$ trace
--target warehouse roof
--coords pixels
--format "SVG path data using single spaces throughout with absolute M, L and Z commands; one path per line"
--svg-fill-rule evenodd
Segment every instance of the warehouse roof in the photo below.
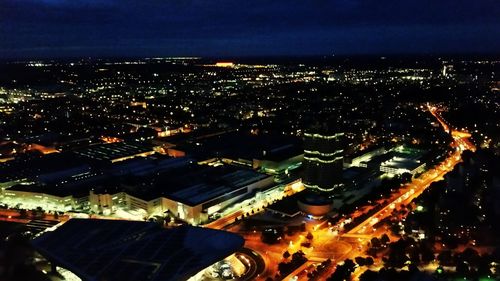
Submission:
M 74 273 L 84 280 L 101 280 L 116 281 L 141 280 L 148 281 L 185 280 L 203 269 L 232 254 L 243 246 L 244 242 L 243 238 L 239 235 L 223 231 L 189 226 L 184 226 L 168 229 L 163 228 L 154 223 L 131 221 L 72 219 L 64 224 L 53 232 L 48 232 L 37 238 L 32 242 L 36 249 L 43 255 L 50 260 Z

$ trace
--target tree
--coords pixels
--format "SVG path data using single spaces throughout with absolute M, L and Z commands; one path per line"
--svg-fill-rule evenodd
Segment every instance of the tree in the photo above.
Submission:
M 491 260 L 490 258 L 486 256 L 481 256 L 477 264 L 477 272 L 479 276 L 488 276 L 492 274 L 490 267 Z
M 420 264 L 420 255 L 418 251 L 416 250 L 418 249 L 414 249 L 409 252 L 409 256 L 412 263 L 416 264 Z
M 402 174 L 401 177 L 401 181 L 404 182 L 410 182 L 412 178 L 412 174 L 407 172 L 406 172 Z
M 309 240 L 312 240 L 313 238 L 313 234 L 312 236 L 311 232 L 308 232 L 307 236 L 305 237 Z
M 301 251 L 300 250 L 296 252 L 292 255 L 292 261 L 300 261 L 305 259 L 305 254 Z
M 351 276 L 351 275 L 355 268 L 355 264 L 352 260 L 348 259 L 346 259 L 342 265 L 338 266 L 337 267 L 335 271 L 327 280 L 330 281 L 340 281 L 349 280 Z
M 331 264 L 332 262 L 332 261 L 329 257 L 328 259 L 323 261 L 321 264 L 326 267 L 327 266 Z
M 359 278 L 360 281 L 373 281 L 377 280 L 378 276 L 378 273 L 370 270 L 368 270 L 364 272 Z
M 423 263 L 428 263 L 432 262 L 435 258 L 434 254 L 431 249 L 430 249 L 427 247 L 422 247 L 421 249 L 421 253 L 422 257 L 421 258 Z
M 278 270 L 280 274 L 280 275 L 284 276 L 288 271 L 290 266 L 290 263 L 280 262 L 278 265 Z
M 27 213 L 26 209 L 20 209 L 20 218 L 24 218 L 23 219 L 28 217 L 28 213 Z
M 387 244 L 391 241 L 390 240 L 387 234 L 383 234 L 381 238 L 380 237 L 380 242 L 383 244 Z
M 45 212 L 43 208 L 39 206 L 40 207 L 36 207 L 36 208 L 33 212 L 35 217 L 40 219 L 45 217 Z
M 376 249 L 372 247 L 369 248 L 369 250 L 368 248 L 366 253 L 369 255 L 373 257 L 377 257 L 377 249 Z
M 480 257 L 478 252 L 474 249 L 468 247 L 462 252 L 460 256 L 466 261 L 472 264 L 476 264 L 479 260 Z
M 456 266 L 456 272 L 461 276 L 465 277 L 469 275 L 470 271 L 468 264 L 464 261 L 459 261 Z
M 393 235 L 399 235 L 399 234 L 402 229 L 400 225 L 396 223 L 393 223 L 390 227 L 390 229 Z
M 365 264 L 365 259 L 363 257 L 359 257 L 359 256 L 355 258 L 355 262 L 360 266 L 364 266 L 366 263 Z
M 442 265 L 451 265 L 452 263 L 452 254 L 450 250 L 443 250 L 438 256 L 437 258 L 441 266 Z
M 282 262 L 278 264 L 278 268 L 281 278 L 289 274 L 298 267 L 307 261 L 307 259 L 302 251 L 299 251 L 292 254 L 292 259 L 288 262 Z
M 288 251 L 286 251 L 283 253 L 283 257 L 284 259 L 288 259 L 291 255 Z
M 348 270 L 348 271 L 352 273 L 356 267 L 356 265 L 351 259 L 347 259 L 344 261 L 344 265 Z
M 371 243 L 372 247 L 376 248 L 380 248 L 381 244 L 379 239 L 375 237 L 374 236 L 371 240 Z

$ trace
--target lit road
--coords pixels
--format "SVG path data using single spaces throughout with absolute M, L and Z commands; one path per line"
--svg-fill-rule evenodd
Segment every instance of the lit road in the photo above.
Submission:
M 316 280 L 324 280 L 334 272 L 337 264 L 346 259 L 353 259 L 358 256 L 365 256 L 370 240 L 374 237 L 379 237 L 385 234 L 392 238 L 391 233 L 387 226 L 373 227 L 378 222 L 393 215 L 393 209 L 397 210 L 411 202 L 421 194 L 434 182 L 442 180 L 447 173 L 453 170 L 454 166 L 462 161 L 461 156 L 462 152 L 466 150 L 476 151 L 474 145 L 468 140 L 470 133 L 452 130 L 440 116 L 436 107 L 428 105 L 428 109 L 446 131 L 451 133 L 453 140 L 450 146 L 456 149 L 445 160 L 438 165 L 428 170 L 410 183 L 403 186 L 392 194 L 389 199 L 376 200 L 371 206 L 361 206 L 347 218 L 334 225 L 325 226 L 325 221 L 307 222 L 307 231 L 291 237 L 287 236 L 282 242 L 274 245 L 268 245 L 261 242 L 259 234 L 255 233 L 241 233 L 246 239 L 246 247 L 258 250 L 266 263 L 266 270 L 257 279 L 263 280 L 267 277 L 274 277 L 277 272 L 277 264 L 283 260 L 282 254 L 286 250 L 291 253 L 301 250 L 305 253 L 309 261 L 291 274 L 287 278 L 295 277 L 299 280 L 309 280 L 306 273 L 313 269 L 314 265 L 325 259 L 330 258 L 333 262 L 331 266 L 316 278 Z M 347 220 L 352 219 L 361 215 L 372 208 L 380 208 L 379 210 L 347 232 L 343 232 L 343 226 Z M 311 242 L 311 247 L 306 248 L 301 245 L 308 230 L 312 233 L 314 237 Z M 357 280 L 367 267 L 357 268 L 353 275 L 353 280 Z M 372 269 L 380 268 L 382 262 L 380 258 L 375 258 Z M 404 220 L 406 215 L 398 214 L 397 220 Z M 229 231 L 239 232 L 237 226 Z
M 32 220 L 34 216 L 33 212 L 30 210 L 26 210 L 26 216 L 23 218 L 18 210 L 12 209 L 0 209 L 0 220 L 7 221 L 23 223 L 26 223 Z M 53 214 L 45 213 L 43 217 L 44 220 L 61 221 L 66 221 L 70 218 L 66 215 L 60 215 L 56 218 Z
M 368 243 L 372 238 L 381 236 L 385 234 L 392 236 L 387 227 L 382 226 L 377 229 L 372 226 L 378 222 L 393 215 L 392 210 L 401 208 L 401 206 L 408 204 L 416 198 L 427 188 L 434 182 L 442 180 L 447 173 L 453 170 L 454 166 L 461 161 L 461 155 L 464 150 L 468 150 L 475 151 L 475 146 L 468 140 L 470 133 L 452 130 L 451 133 L 454 141 L 450 144 L 455 150 L 448 158 L 434 168 L 427 171 L 423 174 L 391 195 L 391 197 L 388 201 L 381 200 L 377 203 L 388 202 L 381 209 L 349 231 L 341 235 L 342 239 L 351 242 L 353 246 L 353 250 L 341 259 L 351 258 L 353 261 L 356 256 L 366 256 L 365 253 L 368 248 Z M 439 115 L 436 108 L 428 105 L 428 108 L 431 113 L 439 122 L 442 126 L 444 130 L 449 132 L 450 127 Z M 363 268 L 355 271 L 353 275 L 353 280 L 357 280 L 363 271 Z M 334 273 L 334 267 L 332 267 L 321 276 L 325 278 Z M 375 259 L 375 267 L 380 267 L 381 263 L 381 259 Z M 405 216 L 399 215 L 398 219 L 403 220 Z
M 202 226 L 215 229 L 223 229 L 229 225 L 235 222 L 235 218 L 241 218 L 245 214 L 255 214 L 264 210 L 265 207 L 273 202 L 273 200 L 280 200 L 284 197 L 292 195 L 303 190 L 304 187 L 299 179 L 285 186 L 284 190 L 276 189 L 278 188 L 273 189 L 259 199 L 255 198 L 250 199 L 240 203 L 234 206 L 228 211 L 220 218 L 214 221 Z
M 245 265 L 246 269 L 245 274 L 237 279 L 241 281 L 252 280 L 257 278 L 259 274 L 263 272 L 265 268 L 265 262 L 261 255 L 247 248 L 243 248 L 236 253 L 235 254 L 238 259 Z
M 410 184 L 406 185 L 398 190 L 399 191 L 392 195 L 388 203 L 380 210 L 352 229 L 344 235 L 346 237 L 350 236 L 358 237 L 365 236 L 370 238 L 374 235 L 367 234 L 373 232 L 373 225 L 387 217 L 389 217 L 394 209 L 400 209 L 401 205 L 406 205 L 421 194 L 425 189 L 429 187 L 431 183 L 442 179 L 446 173 L 450 172 L 457 163 L 461 160 L 460 155 L 461 151 L 459 149 L 448 158 L 448 159 L 435 168 L 428 171 L 415 180 Z

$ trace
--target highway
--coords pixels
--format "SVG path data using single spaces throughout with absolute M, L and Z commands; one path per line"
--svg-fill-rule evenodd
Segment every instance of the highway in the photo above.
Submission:
M 386 202 L 381 209 L 347 232 L 340 235 L 340 240 L 345 241 L 350 241 L 353 250 L 337 261 L 341 261 L 348 258 L 353 260 L 358 256 L 366 256 L 365 252 L 368 248 L 369 241 L 375 237 L 381 237 L 384 233 L 391 237 L 391 234 L 387 227 L 374 228 L 373 225 L 382 220 L 393 215 L 392 210 L 401 208 L 401 206 L 409 204 L 434 182 L 442 180 L 447 173 L 453 170 L 454 166 L 462 161 L 461 155 L 464 150 L 468 150 L 475 151 L 475 147 L 468 139 L 471 135 L 466 132 L 451 130 L 453 140 L 450 146 L 456 150 L 437 166 L 427 171 L 420 176 L 391 195 L 390 200 L 380 200 L 375 204 L 380 204 Z M 438 113 L 436 108 L 428 105 L 429 111 L 439 122 L 445 131 L 450 131 L 450 128 Z M 332 267 L 321 276 L 318 280 L 325 279 L 335 271 L 335 267 Z M 357 280 L 366 267 L 361 269 L 357 269 L 353 275 L 353 280 Z M 379 257 L 375 262 L 374 266 L 380 268 L 382 262 Z M 404 216 L 401 215 L 396 219 L 403 220 Z M 300 277 L 299 280 L 307 280 Z
M 385 234 L 392 238 L 391 233 L 385 225 L 374 229 L 375 224 L 383 219 L 394 216 L 393 209 L 400 210 L 402 206 L 407 205 L 420 195 L 434 182 L 439 181 L 458 164 L 462 161 L 461 156 L 463 151 L 468 150 L 475 151 L 475 147 L 469 140 L 471 135 L 467 132 L 452 129 L 439 114 L 439 109 L 428 104 L 427 109 L 436 119 L 446 132 L 451 134 L 453 141 L 449 144 L 454 150 L 447 158 L 438 165 L 428 170 L 421 175 L 391 194 L 389 199 L 379 199 L 366 206 L 359 206 L 357 210 L 334 225 L 326 225 L 327 220 L 307 220 L 306 225 L 306 231 L 289 236 L 279 243 L 272 245 L 264 244 L 260 238 L 260 233 L 242 231 L 238 225 L 232 225 L 236 218 L 246 213 L 256 213 L 263 210 L 265 206 L 272 202 L 300 191 L 304 188 L 300 181 L 292 183 L 283 190 L 275 189 L 265 196 L 257 197 L 241 204 L 230 210 L 221 218 L 205 226 L 217 229 L 226 229 L 244 236 L 246 249 L 237 254 L 237 258 L 247 267 L 248 271 L 241 280 L 264 280 L 268 277 L 274 278 L 277 272 L 277 266 L 283 259 L 283 254 L 286 250 L 291 254 L 299 250 L 304 252 L 309 261 L 289 275 L 287 279 L 308 280 L 307 273 L 314 269 L 314 266 L 327 259 L 332 259 L 332 265 L 319 276 L 316 280 L 324 280 L 334 272 L 337 265 L 347 258 L 354 260 L 356 256 L 365 256 L 370 240 L 374 237 L 380 237 Z M 27 223 L 32 221 L 28 218 L 21 218 L 21 214 L 17 210 L 0 210 L 0 220 Z M 344 231 L 343 226 L 351 220 L 374 208 L 378 208 L 376 212 L 348 231 Z M 64 221 L 69 219 L 69 215 L 62 215 L 57 218 L 50 214 L 46 214 L 45 220 Z M 308 232 L 311 232 L 314 238 L 310 241 L 311 247 L 304 247 L 305 237 Z M 382 263 L 381 258 L 375 258 L 372 269 L 380 267 Z M 355 280 L 360 276 L 366 267 L 356 270 L 353 275 Z M 397 220 L 404 220 L 404 215 L 398 214 Z M 31 211 L 27 211 L 27 217 L 31 217 Z M 94 214 L 93 218 L 100 218 Z
M 385 234 L 394 239 L 388 227 L 384 226 L 377 228 L 372 227 L 378 222 L 393 215 L 393 209 L 397 210 L 411 202 L 420 195 L 434 182 L 442 180 L 447 173 L 453 170 L 454 166 L 462 161 L 461 156 L 462 152 L 466 150 L 476 151 L 474 145 L 468 140 L 470 133 L 452 130 L 439 114 L 436 107 L 428 105 L 428 110 L 438 121 L 446 132 L 451 133 L 453 140 L 450 145 L 454 150 L 446 159 L 436 166 L 428 170 L 421 175 L 391 194 L 389 199 L 380 199 L 367 206 L 361 206 L 349 216 L 336 224 L 325 227 L 325 221 L 311 221 L 306 224 L 307 230 L 301 234 L 288 237 L 281 243 L 273 245 L 268 245 L 261 242 L 257 233 L 240 233 L 246 238 L 246 247 L 253 249 L 261 254 L 266 264 L 266 270 L 256 279 L 263 280 L 267 277 L 275 277 L 277 270 L 277 264 L 283 260 L 282 254 L 286 250 L 292 253 L 300 250 L 304 251 L 309 261 L 284 279 L 308 280 L 307 273 L 323 260 L 330 258 L 333 262 L 331 266 L 316 278 L 316 280 L 324 280 L 334 272 L 337 265 L 347 258 L 354 260 L 358 256 L 366 256 L 366 251 L 369 246 L 369 241 L 374 237 L 380 237 Z M 375 213 L 348 231 L 343 231 L 343 226 L 350 220 L 373 208 L 380 208 Z M 301 246 L 305 235 L 309 231 L 314 237 L 311 243 L 311 247 L 307 248 Z M 353 280 L 357 280 L 366 267 L 357 268 L 353 275 Z M 381 258 L 375 258 L 372 269 L 380 268 L 382 264 Z M 398 214 L 397 220 L 404 220 L 405 215 Z M 239 232 L 236 226 L 229 231 Z

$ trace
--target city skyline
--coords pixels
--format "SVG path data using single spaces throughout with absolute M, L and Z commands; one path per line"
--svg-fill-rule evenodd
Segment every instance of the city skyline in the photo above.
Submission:
M 0 281 L 475 281 L 500 280 L 500 39 L 500 18 L 496 14 L 499 0 L 379 0 L 253 0 L 0 0 Z

